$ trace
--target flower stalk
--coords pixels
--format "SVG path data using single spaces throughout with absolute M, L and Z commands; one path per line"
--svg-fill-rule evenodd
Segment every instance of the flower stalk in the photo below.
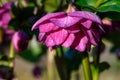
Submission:
M 93 80 L 99 80 L 99 68 L 97 67 L 93 73 Z
M 90 66 L 89 59 L 87 51 L 86 53 L 83 53 L 82 65 L 83 67 L 84 74 L 85 80 L 92 80 L 92 76 Z
M 9 67 L 13 68 L 14 66 L 14 60 L 15 56 L 13 43 L 11 41 L 10 48 L 9 58 L 10 60 Z
M 99 80 L 99 67 L 100 59 L 100 55 L 103 50 L 102 49 L 102 44 L 101 39 L 98 45 L 99 46 L 96 46 L 93 50 L 93 56 L 94 70 L 92 72 L 93 76 L 93 80 Z
M 55 59 L 56 66 L 60 77 L 60 80 L 70 80 L 70 72 L 69 72 L 65 62 L 64 55 L 63 57 L 64 54 L 61 46 L 60 48 L 59 48 L 56 50 L 54 51 L 56 52 Z M 59 55 L 57 54 L 61 54 L 61 56 Z

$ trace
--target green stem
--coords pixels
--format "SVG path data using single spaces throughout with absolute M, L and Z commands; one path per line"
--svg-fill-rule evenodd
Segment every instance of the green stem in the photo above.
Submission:
M 65 62 L 64 55 L 63 57 L 64 53 L 62 47 L 60 47 L 59 49 L 58 47 L 55 57 L 55 61 L 58 72 L 61 80 L 70 80 L 70 72 L 69 72 Z
M 97 67 L 96 69 L 93 73 L 93 80 L 99 80 L 99 69 Z
M 98 8 L 101 4 L 103 1 L 104 0 L 97 0 L 96 4 L 93 6 L 96 8 Z
M 92 71 L 93 75 L 93 80 L 99 80 L 99 58 L 100 54 L 98 53 L 93 54 L 94 56 L 93 55 L 94 65 L 94 70 Z M 98 50 L 98 49 L 97 48 L 97 50 Z
M 12 41 L 10 45 L 10 50 L 9 57 L 10 61 L 9 65 L 12 69 L 14 66 L 14 57 L 15 59 L 14 47 L 12 43 Z
M 100 56 L 101 50 L 100 52 L 102 44 L 101 39 L 98 45 L 99 46 L 96 46 L 93 50 L 93 59 L 94 65 L 94 69 L 92 73 L 93 73 L 93 80 L 99 80 L 99 66 L 100 60 Z
M 83 68 L 85 79 L 86 80 L 92 80 L 92 76 L 90 66 L 89 59 L 87 51 L 86 53 L 83 53 L 83 57 L 82 62 Z

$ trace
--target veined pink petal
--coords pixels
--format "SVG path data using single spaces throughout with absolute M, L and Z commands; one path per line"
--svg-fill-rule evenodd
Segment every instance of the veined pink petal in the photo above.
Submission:
M 75 11 L 77 12 L 73 12 L 69 14 L 68 15 L 72 17 L 81 17 L 92 21 L 97 23 L 102 24 L 102 22 L 98 16 L 91 12 L 83 11 Z
M 66 30 L 62 29 L 63 30 L 60 30 L 56 32 L 51 33 L 50 35 L 57 46 L 58 45 L 59 45 L 63 43 L 66 39 L 68 35 L 68 32 Z
M 98 43 L 100 39 L 100 38 L 103 33 L 103 29 L 102 31 L 99 27 L 96 27 L 99 25 L 92 24 L 92 26 L 90 30 L 92 33 L 92 34 L 95 38 Z
M 89 51 L 91 50 L 91 43 L 90 44 L 89 40 L 86 47 L 88 52 Z
M 11 8 L 11 4 L 13 3 L 9 2 L 4 4 L 3 3 L 3 7 L 7 9 L 10 9 Z
M 53 23 L 49 22 L 45 23 L 47 22 L 43 23 L 42 22 L 40 26 L 39 24 L 39 28 L 40 32 L 48 32 L 52 30 L 54 30 L 52 29 L 56 27 Z
M 100 29 L 104 32 L 106 31 L 103 29 L 101 25 L 98 25 Z
M 54 23 L 56 25 L 63 28 L 69 27 L 77 23 L 81 18 L 68 16 L 69 15 L 64 15 L 64 16 L 53 18 L 50 19 L 50 21 Z
M 4 12 L 3 17 L 2 19 L 4 28 L 7 28 L 9 23 L 11 19 L 11 15 L 9 13 L 5 13 Z
M 0 8 L 0 14 L 2 15 L 6 10 L 4 8 Z
M 90 29 L 91 25 L 92 25 L 92 21 L 88 20 L 84 21 L 86 22 L 81 22 L 81 23 L 85 28 Z
M 76 24 L 70 27 L 64 28 L 70 33 L 76 33 L 80 31 L 80 24 L 78 24 L 80 23 Z
M 70 34 L 62 45 L 63 46 L 67 48 L 71 46 L 75 38 L 74 34 Z
M 0 21 L 0 27 L 2 27 L 3 23 L 4 22 Z
M 32 30 L 39 28 L 39 25 L 43 22 L 49 20 L 50 18 L 62 16 L 66 14 L 65 12 L 58 12 L 56 13 L 50 13 L 41 18 L 33 25 Z
M 97 42 L 96 38 L 95 38 L 90 30 L 88 30 L 87 33 L 91 43 L 96 46 L 98 42 Z
M 3 14 L 5 12 L 9 12 L 9 11 L 11 7 L 11 2 L 9 2 L 4 4 L 3 4 L 1 8 L 0 6 L 0 14 Z
M 100 38 L 100 34 L 98 30 L 91 29 L 91 31 L 93 35 L 97 41 L 98 42 Z
M 51 47 L 55 45 L 55 44 L 53 40 L 50 35 L 46 37 L 45 44 L 49 47 Z
M 14 45 L 15 50 L 18 51 L 19 51 L 18 42 L 16 42 L 20 40 L 19 36 L 18 38 L 18 33 L 15 33 L 13 36 L 12 42 Z
M 85 38 L 85 39 L 83 37 L 85 37 L 84 33 L 82 31 L 79 32 L 74 34 L 75 35 L 75 38 L 71 46 L 70 47 L 74 49 L 80 50 L 79 51 L 83 51 L 86 48 L 87 43 L 85 44 L 85 42 L 88 42 L 88 39 Z M 82 44 L 82 43 L 84 43 Z M 83 39 L 82 38 L 83 38 Z M 85 41 L 84 40 L 85 40 Z M 84 42 L 83 41 L 84 41 Z M 83 44 L 84 44 L 84 45 Z M 81 45 L 81 46 L 80 46 Z M 83 47 L 83 48 L 82 48 Z
M 79 50 L 81 52 L 85 51 L 88 41 L 88 39 L 85 35 L 84 37 L 82 37 L 78 45 L 78 46 L 75 47 L 75 49 Z
M 45 33 L 39 33 L 38 40 L 40 41 L 44 41 L 46 37 Z

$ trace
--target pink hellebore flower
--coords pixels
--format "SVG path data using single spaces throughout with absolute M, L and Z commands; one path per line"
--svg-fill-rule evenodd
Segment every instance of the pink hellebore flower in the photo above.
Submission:
M 5 3 L 7 4 L 3 4 L 1 8 L 0 6 L 0 27 L 2 27 L 4 29 L 8 28 L 8 25 L 11 19 L 10 10 L 11 3 Z
M 4 35 L 4 41 L 10 41 L 11 40 L 13 35 L 15 32 L 14 30 L 10 29 L 6 29 Z
M 39 35 L 38 39 L 43 42 L 50 48 L 54 47 L 55 46 L 62 46 L 68 48 L 70 48 L 69 47 L 77 50 L 81 52 L 82 52 L 86 50 L 90 50 L 92 44 L 93 45 L 97 46 L 97 45 L 102 32 L 104 31 L 102 27 L 101 28 L 102 23 L 98 16 L 90 12 L 84 11 L 76 11 L 74 10 L 70 12 L 60 12 L 52 13 L 48 14 L 40 19 L 33 25 L 32 30 L 37 29 L 39 29 Z
M 0 29 L 3 30 L 3 34 L 2 32 L 4 40 L 6 41 L 11 40 L 11 38 L 15 31 L 8 28 L 9 23 L 11 19 L 10 10 L 11 6 L 11 2 L 7 2 L 9 3 L 5 3 L 1 6 L 3 7 L 0 7 Z
M 22 31 L 17 31 L 19 32 L 16 32 L 13 36 L 12 40 L 14 48 L 17 52 L 19 52 L 25 50 L 27 47 L 29 39 L 29 37 L 26 33 Z

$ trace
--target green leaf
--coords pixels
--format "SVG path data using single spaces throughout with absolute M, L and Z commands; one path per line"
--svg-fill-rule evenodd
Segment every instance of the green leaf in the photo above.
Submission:
M 62 0 L 45 0 L 44 5 L 46 11 L 48 12 L 52 12 L 56 10 L 57 10 L 57 9 L 59 6 L 60 4 L 61 6 L 60 1 Z
M 91 11 L 92 12 L 96 12 L 97 11 L 96 6 L 99 7 L 102 3 L 106 2 L 106 0 L 102 0 L 102 1 L 99 0 L 99 3 L 98 0 L 77 0 L 76 2 L 76 6 L 77 5 L 81 7 L 81 10 Z
M 99 72 L 103 72 L 105 70 L 110 68 L 110 66 L 107 62 L 103 62 L 99 64 Z
M 99 4 L 99 2 L 98 0 L 77 0 L 76 3 L 78 5 L 82 7 L 87 7 L 87 8 L 94 7 L 95 8 L 97 6 L 97 11 L 102 12 L 107 12 L 111 11 L 120 12 L 120 1 L 118 0 L 101 0 Z M 91 8 L 91 9 L 92 9 L 93 8 Z M 98 3 L 98 4 L 97 4 L 97 3 Z
M 76 3 L 77 5 L 82 6 L 87 6 L 88 4 L 86 0 L 77 0 Z
M 120 12 L 120 1 L 116 0 L 110 0 L 100 6 L 98 9 L 99 12 L 106 12 L 111 11 Z
M 78 5 L 83 7 L 88 6 L 89 7 L 90 6 L 94 7 L 96 4 L 98 0 L 77 0 L 76 3 Z M 102 3 L 101 4 L 106 2 L 107 1 L 109 0 L 102 0 Z
M 77 0 L 76 3 L 77 4 L 80 6 L 94 6 L 97 0 Z

